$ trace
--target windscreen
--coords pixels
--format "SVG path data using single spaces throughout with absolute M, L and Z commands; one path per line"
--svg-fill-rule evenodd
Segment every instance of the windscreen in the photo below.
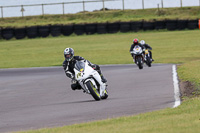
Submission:
M 82 61 L 77 61 L 75 65 L 75 68 L 79 71 L 83 71 L 85 67 L 85 63 Z

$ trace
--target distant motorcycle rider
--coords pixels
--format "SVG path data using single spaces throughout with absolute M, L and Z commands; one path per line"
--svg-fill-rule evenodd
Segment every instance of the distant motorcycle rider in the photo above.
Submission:
M 141 40 L 140 43 L 145 49 L 149 49 L 150 56 L 150 57 L 152 60 L 153 61 L 154 61 L 152 57 L 152 52 L 150 50 L 152 50 L 152 47 L 150 45 L 146 44 L 147 43 L 143 40 Z
M 76 61 L 86 60 L 83 57 L 79 56 L 74 56 L 74 50 L 71 48 L 66 48 L 64 51 L 64 55 L 65 59 L 63 63 L 63 68 L 65 72 L 67 77 L 71 78 L 73 82 L 72 81 L 71 87 L 73 90 L 80 89 L 81 89 L 81 87 L 77 81 L 75 81 L 75 74 L 74 69 Z M 104 77 L 102 73 L 101 72 L 99 65 L 93 64 L 87 60 L 88 61 L 90 66 L 100 74 L 101 78 L 103 83 L 106 83 L 107 81 Z
M 144 49 L 143 45 L 140 44 L 138 39 L 136 37 L 133 41 L 133 44 L 131 45 L 130 52 L 133 58 L 135 56 L 133 55 L 135 54 L 131 53 L 136 45 L 138 45 L 143 49 Z

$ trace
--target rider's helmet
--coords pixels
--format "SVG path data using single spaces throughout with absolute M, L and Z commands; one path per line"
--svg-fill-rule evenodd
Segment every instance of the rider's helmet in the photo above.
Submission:
M 146 41 L 142 40 L 139 42 L 143 45 L 146 43 L 144 42 Z
M 70 61 L 73 59 L 74 55 L 74 50 L 71 48 L 67 48 L 64 50 L 64 54 L 65 60 Z
M 138 44 L 139 41 L 136 37 L 133 41 L 134 44 Z

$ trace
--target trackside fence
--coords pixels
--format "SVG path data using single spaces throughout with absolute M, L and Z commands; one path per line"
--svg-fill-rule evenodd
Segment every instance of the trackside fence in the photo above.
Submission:
M 99 10 L 105 11 L 106 7 L 108 9 L 118 9 L 122 10 L 129 9 L 136 9 L 157 8 L 162 8 L 175 7 L 196 6 L 200 6 L 200 0 L 89 0 L 91 1 L 86 0 L 82 0 L 82 1 L 69 2 L 57 3 L 51 3 L 35 4 L 23 5 L 1 6 L 0 4 L 0 12 L 1 18 L 8 17 L 20 17 L 37 15 L 58 14 L 70 14 L 80 12 L 90 11 Z M 192 4 L 189 3 L 194 3 Z

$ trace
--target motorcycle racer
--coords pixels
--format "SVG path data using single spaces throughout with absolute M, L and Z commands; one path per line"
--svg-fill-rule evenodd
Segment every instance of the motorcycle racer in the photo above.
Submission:
M 81 89 L 81 86 L 73 79 L 75 79 L 74 76 L 75 76 L 74 73 L 75 75 L 74 69 L 76 61 L 86 60 L 83 57 L 79 56 L 74 56 L 74 50 L 71 48 L 66 48 L 64 51 L 64 55 L 65 59 L 63 63 L 63 68 L 65 72 L 67 77 L 71 78 L 73 82 L 72 82 L 71 86 L 72 90 Z M 107 81 L 104 77 L 100 69 L 99 65 L 93 64 L 87 60 L 88 61 L 90 66 L 95 70 L 98 72 L 101 77 L 103 83 L 106 83 Z
M 140 45 L 138 46 L 142 47 L 143 50 L 145 48 L 140 44 L 138 39 L 136 37 L 133 41 L 133 45 L 132 43 L 130 50 L 131 55 L 132 55 L 132 58 L 134 56 L 133 53 L 131 53 L 133 50 L 133 49 L 136 45 Z
M 150 57 L 152 60 L 153 62 L 154 60 L 152 57 L 152 51 L 151 53 L 152 47 L 150 45 L 146 44 L 147 43 L 143 40 L 141 40 L 140 43 L 145 49 L 149 49 Z

